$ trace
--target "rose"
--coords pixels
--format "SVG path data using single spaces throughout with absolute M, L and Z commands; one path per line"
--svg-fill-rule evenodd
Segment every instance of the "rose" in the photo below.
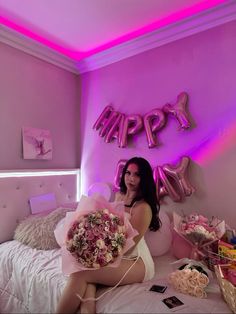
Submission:
M 187 268 L 183 268 L 185 269 L 177 270 L 169 275 L 169 281 L 176 290 L 180 292 L 201 298 L 207 297 L 206 296 L 206 292 L 204 291 L 204 287 L 209 283 L 209 279 L 208 278 L 205 274 L 201 273 L 196 269 Z
M 105 244 L 103 240 L 102 239 L 98 239 L 96 242 L 96 246 L 100 249 L 103 249 L 105 246 Z
M 196 286 L 194 290 L 194 295 L 199 298 L 205 298 L 207 295 L 203 288 L 198 286 Z
M 200 273 L 198 277 L 198 285 L 201 287 L 206 287 L 209 283 L 209 278 L 204 274 Z
M 199 272 L 197 270 L 193 269 L 192 269 L 190 274 L 189 275 L 188 281 L 190 286 L 195 287 L 197 284 L 198 286 L 198 282 Z
M 179 283 L 179 291 L 183 292 L 184 293 L 188 293 L 189 287 L 188 282 L 185 278 L 185 276 Z

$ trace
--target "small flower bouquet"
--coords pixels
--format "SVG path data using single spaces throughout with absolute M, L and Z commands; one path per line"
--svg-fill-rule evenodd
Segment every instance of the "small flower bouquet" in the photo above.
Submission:
M 225 232 L 225 222 L 213 217 L 211 220 L 204 216 L 196 213 L 188 215 L 181 216 L 176 213 L 173 214 L 174 230 L 183 238 L 193 247 L 192 252 L 190 257 L 194 259 L 200 259 L 205 255 L 201 252 L 204 247 L 209 245 L 222 237 Z
M 192 260 L 186 259 L 182 259 L 184 260 L 177 261 L 177 263 L 187 261 L 187 263 L 185 263 L 176 270 L 169 275 L 168 279 L 171 284 L 173 288 L 182 293 L 191 295 L 197 297 L 202 298 L 206 298 L 207 296 L 205 289 L 209 283 L 209 271 L 207 271 L 203 265 Z
M 132 227 L 128 219 L 124 214 L 124 207 L 122 202 L 118 202 L 110 203 L 101 196 L 96 195 L 91 197 L 82 196 L 76 211 L 67 213 L 64 221 L 59 224 L 54 231 L 57 241 L 62 248 L 62 267 L 63 273 L 68 274 L 88 269 L 92 270 L 107 266 L 114 267 L 118 266 L 123 255 L 128 249 L 132 247 L 134 243 L 133 238 L 137 233 Z

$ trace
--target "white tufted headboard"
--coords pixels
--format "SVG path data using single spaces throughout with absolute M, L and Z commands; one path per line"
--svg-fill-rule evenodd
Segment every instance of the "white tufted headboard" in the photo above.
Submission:
M 29 198 L 39 195 L 49 193 L 55 193 L 57 204 L 59 206 L 68 203 L 77 202 L 79 195 L 79 170 L 41 170 L 27 171 L 29 170 L 15 172 L 3 171 L 0 172 L 0 243 L 10 240 L 13 238 L 15 228 L 18 222 L 30 214 Z

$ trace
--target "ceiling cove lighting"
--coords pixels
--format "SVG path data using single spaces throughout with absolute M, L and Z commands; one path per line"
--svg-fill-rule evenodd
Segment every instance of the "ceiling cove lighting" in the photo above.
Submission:
M 93 55 L 113 47 L 140 36 L 156 30 L 165 27 L 183 20 L 189 18 L 194 15 L 215 7 L 227 1 L 225 0 L 207 0 L 202 2 L 201 2 L 177 12 L 174 13 L 149 25 L 143 27 L 137 30 L 134 30 L 117 38 L 112 39 L 108 42 L 101 45 L 93 49 L 86 51 L 77 51 L 68 49 L 49 40 L 24 27 L 17 24 L 2 16 L 0 16 L 0 24 L 5 26 L 16 31 L 21 34 L 38 42 L 74 60 L 79 61 Z

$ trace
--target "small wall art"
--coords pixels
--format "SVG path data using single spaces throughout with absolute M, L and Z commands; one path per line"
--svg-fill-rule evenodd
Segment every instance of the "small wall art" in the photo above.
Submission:
M 32 128 L 30 127 L 22 127 L 23 149 L 23 158 L 26 159 L 36 159 L 51 160 L 52 158 L 52 140 L 51 135 L 49 130 Z

